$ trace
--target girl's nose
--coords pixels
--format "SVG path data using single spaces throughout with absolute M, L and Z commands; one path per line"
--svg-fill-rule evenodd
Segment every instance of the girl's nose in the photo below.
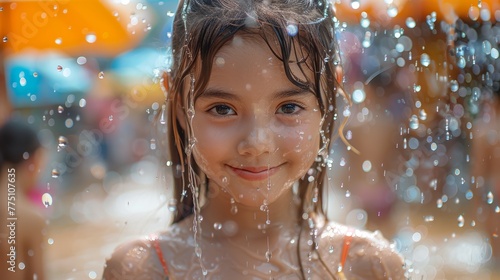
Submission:
M 245 131 L 245 134 L 242 139 L 238 145 L 238 152 L 243 155 L 248 155 L 257 156 L 266 153 L 270 153 L 276 150 L 273 133 L 271 129 L 271 123 L 268 121 L 260 121 L 254 120 Z

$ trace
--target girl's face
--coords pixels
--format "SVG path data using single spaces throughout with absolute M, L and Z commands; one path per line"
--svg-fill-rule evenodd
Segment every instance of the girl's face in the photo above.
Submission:
M 283 68 L 283 64 L 273 53 L 260 37 L 243 37 L 237 36 L 221 49 L 215 57 L 211 74 L 206 90 L 199 96 L 194 105 L 195 113 L 191 123 L 196 142 L 193 152 L 196 162 L 208 177 L 211 190 L 221 190 L 230 194 L 235 201 L 250 206 L 256 206 L 275 201 L 300 178 L 305 175 L 315 159 L 319 150 L 321 114 L 318 101 L 314 94 L 292 84 L 287 77 Z M 293 57 L 290 63 L 293 74 L 302 80 L 306 79 L 294 61 L 302 59 Z

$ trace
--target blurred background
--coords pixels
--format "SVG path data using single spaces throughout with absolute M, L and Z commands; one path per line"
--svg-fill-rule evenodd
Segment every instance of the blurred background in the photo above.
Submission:
M 500 76 L 500 3 L 496 0 L 455 1 L 445 0 L 336 0 L 338 35 L 344 70 L 345 91 L 351 96 L 351 106 L 339 99 L 338 119 L 349 118 L 342 135 L 361 153 L 356 154 L 337 137 L 331 150 L 328 214 L 332 219 L 361 228 L 381 231 L 406 256 L 412 279 L 500 279 L 500 271 L 495 253 L 499 251 L 497 227 L 500 223 L 498 201 L 500 193 L 500 142 L 497 138 L 500 130 L 499 102 Z M 26 193 L 31 207 L 42 215 L 47 228 L 43 232 L 46 279 L 100 279 L 105 261 L 118 244 L 167 227 L 171 220 L 168 205 L 172 190 L 165 182 L 164 163 L 160 163 L 152 121 L 163 105 L 164 95 L 158 83 L 162 72 L 169 64 L 169 48 L 171 25 L 178 1 L 136 0 L 69 0 L 23 1 L 0 0 L 0 125 L 14 115 L 29 124 L 37 133 L 45 152 L 44 163 L 40 169 L 32 171 L 38 175 L 37 183 Z

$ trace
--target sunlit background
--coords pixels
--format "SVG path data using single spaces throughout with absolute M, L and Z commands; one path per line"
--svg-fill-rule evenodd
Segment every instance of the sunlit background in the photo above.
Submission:
M 473 166 L 478 163 L 470 155 L 478 118 L 495 118 L 494 107 L 488 106 L 499 86 L 500 3 L 496 0 L 455 1 L 447 0 L 339 0 L 335 2 L 340 47 L 344 68 L 345 91 L 351 96 L 352 106 L 341 102 L 338 109 L 339 119 L 349 117 L 349 122 L 342 134 L 360 154 L 355 153 L 338 138 L 331 149 L 331 191 L 328 197 L 328 214 L 332 219 L 357 227 L 381 231 L 406 257 L 412 279 L 500 279 L 500 270 L 492 260 L 490 241 L 499 236 L 487 230 L 486 211 L 500 212 L 494 190 L 482 192 L 481 180 L 472 175 Z M 152 122 L 163 103 L 164 95 L 158 83 L 162 72 L 168 65 L 171 24 L 178 1 L 130 0 L 78 0 L 20 1 L 0 0 L 0 124 L 12 115 L 19 116 L 36 129 L 47 154 L 37 187 L 30 193 L 30 200 L 46 218 L 47 229 L 44 233 L 47 279 L 100 279 L 105 261 L 118 244 L 167 227 L 170 221 L 171 188 L 165 184 L 163 168 L 165 164 L 158 161 L 158 150 Z M 496 132 L 491 142 L 497 143 Z

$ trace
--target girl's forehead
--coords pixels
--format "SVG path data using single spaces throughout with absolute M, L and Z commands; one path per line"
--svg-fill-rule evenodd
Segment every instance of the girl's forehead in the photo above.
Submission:
M 216 52 L 215 58 L 222 57 L 229 57 L 234 55 L 239 56 L 243 56 L 249 51 L 254 50 L 257 48 L 264 50 L 268 49 L 269 54 L 272 54 L 271 50 L 264 40 L 264 39 L 257 35 L 251 34 L 235 34 L 232 39 L 225 43 L 217 53 Z
M 276 36 L 267 34 L 265 40 L 260 34 L 252 33 L 246 33 L 240 32 L 233 36 L 228 42 L 224 44 L 214 57 L 214 66 L 218 66 L 218 63 L 222 63 L 226 58 L 235 57 L 246 59 L 250 64 L 253 60 L 253 55 L 267 56 L 269 64 L 270 65 L 279 61 L 282 66 L 281 59 L 283 56 L 280 45 Z M 290 50 L 292 54 L 289 59 L 290 63 L 294 64 L 299 61 L 303 61 L 306 53 L 307 52 L 303 50 L 299 52 Z M 297 43 L 292 43 L 291 48 L 300 48 Z

